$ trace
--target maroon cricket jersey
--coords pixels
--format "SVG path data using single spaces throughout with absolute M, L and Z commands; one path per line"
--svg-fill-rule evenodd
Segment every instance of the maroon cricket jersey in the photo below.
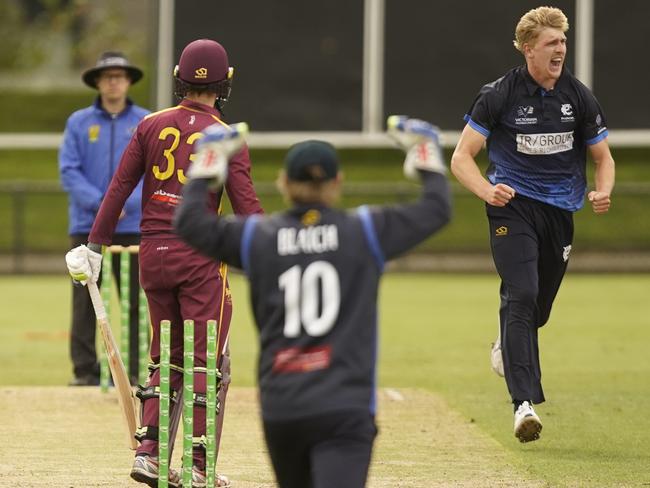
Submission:
M 202 136 L 201 131 L 210 125 L 217 123 L 225 125 L 218 111 L 210 106 L 184 99 L 177 106 L 150 114 L 142 120 L 123 154 L 118 168 L 105 195 L 89 236 L 89 242 L 107 245 L 111 243 L 112 237 L 125 201 L 139 181 L 143 176 L 141 233 L 143 238 L 156 238 L 175 237 L 172 222 L 175 209 L 181 199 L 182 187 L 187 181 L 186 173 L 194 157 L 193 150 L 194 143 Z M 250 176 L 251 164 L 247 146 L 230 161 L 227 181 L 225 187 L 235 213 L 244 215 L 263 213 Z M 219 211 L 221 193 L 211 193 L 210 204 L 215 212 Z

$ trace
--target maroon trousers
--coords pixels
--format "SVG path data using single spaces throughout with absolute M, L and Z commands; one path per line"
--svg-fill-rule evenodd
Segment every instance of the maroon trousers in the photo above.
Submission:
M 154 364 L 160 364 L 160 321 L 171 320 L 171 364 L 183 368 L 183 321 L 190 318 L 195 322 L 194 341 L 195 367 L 205 368 L 207 337 L 206 321 L 217 320 L 219 333 L 219 351 L 223 352 L 227 341 L 232 311 L 232 304 L 226 278 L 226 268 L 219 263 L 198 253 L 178 239 L 149 239 L 143 238 L 140 245 L 140 281 L 147 297 L 153 329 L 150 353 Z M 158 427 L 158 399 L 151 399 L 144 402 L 142 421 L 143 426 Z M 206 408 L 195 406 L 193 435 L 198 438 L 205 434 Z M 194 392 L 206 393 L 206 379 L 204 371 L 194 371 Z M 144 441 L 136 452 L 157 455 L 157 442 Z M 182 375 L 178 372 L 171 372 L 171 388 L 180 392 L 182 385 Z M 202 469 L 204 464 L 204 450 L 195 450 L 195 463 Z M 159 370 L 155 370 L 147 386 L 160 386 Z

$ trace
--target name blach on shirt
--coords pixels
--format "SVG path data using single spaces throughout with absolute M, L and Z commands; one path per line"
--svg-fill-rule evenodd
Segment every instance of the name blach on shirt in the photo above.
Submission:
M 277 248 L 279 256 L 294 255 L 301 253 L 310 254 L 337 250 L 339 245 L 338 230 L 335 225 L 321 225 L 319 226 L 312 226 L 298 229 L 291 227 L 279 229 L 277 235 Z

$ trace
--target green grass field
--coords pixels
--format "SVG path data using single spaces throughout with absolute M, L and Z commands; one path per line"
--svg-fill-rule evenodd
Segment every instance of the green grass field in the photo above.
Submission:
M 596 487 L 647 486 L 650 482 L 647 466 L 650 450 L 646 438 L 650 428 L 650 361 L 646 350 L 650 340 L 650 275 L 567 275 L 549 323 L 540 333 L 546 403 L 536 408 L 545 425 L 541 441 L 521 446 L 512 435 L 512 413 L 503 381 L 489 371 L 488 350 L 495 335 L 498 300 L 498 280 L 491 275 L 388 274 L 382 283 L 380 308 L 381 338 L 379 386 L 418 390 L 438 396 L 459 416 L 461 422 L 491 439 L 493 451 L 504 452 L 498 463 L 512 463 L 532 486 L 565 487 Z M 64 385 L 70 377 L 67 336 L 70 300 L 69 280 L 64 276 L 34 277 L 1 276 L 0 291 L 5 306 L 0 317 L 0 341 L 3 345 L 0 385 Z M 254 368 L 257 346 L 249 311 L 246 284 L 240 275 L 231 278 L 236 311 L 232 328 L 233 386 L 254 386 Z M 451 474 L 454 454 L 437 445 L 431 452 L 413 453 L 438 461 L 449 455 Z M 397 429 L 390 412 L 383 411 L 382 422 L 392 424 L 381 431 L 386 435 Z M 436 426 L 436 418 L 420 419 L 434 434 L 445 426 Z M 403 444 L 389 447 L 397 451 L 412 449 L 406 437 Z M 451 487 L 455 485 L 443 472 L 436 471 L 437 480 L 446 479 Z M 471 441 L 463 449 L 473 450 Z M 508 486 L 530 486 L 527 482 Z

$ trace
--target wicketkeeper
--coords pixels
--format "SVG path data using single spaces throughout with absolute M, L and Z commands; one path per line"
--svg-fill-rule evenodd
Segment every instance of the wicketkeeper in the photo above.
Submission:
M 375 421 L 377 324 L 377 290 L 385 262 L 407 251 L 444 226 L 450 218 L 449 192 L 436 129 L 426 122 L 398 117 L 389 118 L 389 131 L 408 153 L 403 167 L 407 176 L 422 181 L 421 199 L 414 203 L 385 207 L 361 207 L 348 211 L 332 208 L 339 195 L 341 180 L 336 150 L 324 141 L 307 141 L 294 145 L 286 155 L 285 168 L 279 178 L 280 191 L 293 204 L 290 210 L 269 216 L 231 216 L 223 218 L 205 210 L 210 191 L 226 183 L 233 155 L 243 142 L 245 126 L 212 126 L 206 130 L 175 220 L 177 232 L 194 248 L 215 259 L 243 269 L 250 281 L 252 306 L 260 337 L 258 376 L 265 437 L 278 483 L 283 488 L 335 487 L 340 488 L 359 488 L 365 485 L 376 431 Z

